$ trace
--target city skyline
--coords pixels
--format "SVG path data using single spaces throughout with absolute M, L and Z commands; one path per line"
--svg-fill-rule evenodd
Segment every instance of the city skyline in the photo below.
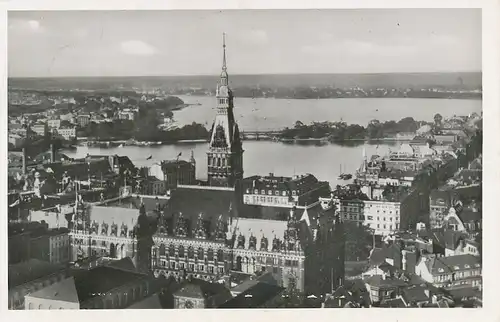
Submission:
M 480 10 L 468 9 L 365 9 L 361 10 L 320 10 L 188 11 L 128 11 L 10 12 L 8 26 L 9 77 L 60 77 L 175 76 L 215 75 L 220 72 L 221 34 L 226 31 L 228 46 L 228 63 L 233 75 L 257 74 L 380 73 L 473 72 L 481 71 L 481 27 Z M 283 20 L 292 21 L 301 20 L 302 24 L 289 27 Z M 30 55 L 34 51 L 38 52 L 36 56 Z

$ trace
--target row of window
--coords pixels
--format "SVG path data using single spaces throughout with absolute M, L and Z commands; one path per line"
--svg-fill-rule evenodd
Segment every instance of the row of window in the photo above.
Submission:
M 376 224 L 376 228 L 379 229 L 386 229 L 393 230 L 393 225 L 389 225 L 383 224 L 384 225 L 379 224 Z M 395 224 L 394 228 L 397 230 L 398 228 L 399 230 L 399 224 Z M 375 229 L 375 224 L 370 224 L 370 227 L 374 229 Z
M 367 220 L 374 220 L 374 217 L 372 216 L 367 216 Z M 395 222 L 399 221 L 399 217 L 395 217 L 395 221 L 394 219 Z M 380 217 L 376 217 L 376 221 L 380 221 Z M 392 223 L 392 216 L 391 218 L 390 216 L 388 221 L 391 221 Z M 382 217 L 384 222 L 385 220 L 386 222 L 386 217 Z
M 288 204 L 289 203 L 288 198 L 278 197 L 269 197 L 261 196 L 259 197 L 253 196 L 251 200 L 249 196 L 245 197 L 245 202 L 248 203 L 252 202 L 253 204 L 264 203 L 284 204 Z
M 260 194 L 265 195 L 274 195 L 278 196 L 282 195 L 283 196 L 287 196 L 287 191 L 273 190 L 268 190 L 262 189 L 261 191 L 260 189 Z M 253 192 L 255 194 L 259 194 L 259 190 L 258 189 L 254 189 Z M 248 194 L 251 193 L 250 189 L 246 189 L 246 193 Z M 292 195 L 295 196 L 297 192 L 294 190 L 293 192 L 292 190 Z
M 163 267 L 173 269 L 177 269 L 181 270 L 185 269 L 190 272 L 205 272 L 205 265 L 201 264 L 197 264 L 189 263 L 187 266 L 186 264 L 182 262 L 177 264 L 175 261 L 168 262 L 164 260 L 160 260 L 161 267 Z M 208 266 L 208 270 L 207 272 L 213 275 L 215 271 L 215 267 L 211 265 Z M 217 267 L 217 270 L 219 274 L 223 274 L 224 272 L 224 267 Z
M 299 261 L 297 260 L 285 260 L 285 266 L 292 267 L 298 267 L 299 265 Z

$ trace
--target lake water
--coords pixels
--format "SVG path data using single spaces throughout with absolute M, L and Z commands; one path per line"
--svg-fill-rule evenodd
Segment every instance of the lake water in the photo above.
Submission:
M 432 120 L 435 114 L 439 113 L 446 117 L 457 115 L 467 115 L 473 112 L 480 113 L 482 101 L 478 100 L 416 99 L 398 99 L 400 98 L 298 100 L 235 98 L 235 116 L 242 130 L 249 129 L 278 129 L 292 125 L 298 120 L 307 123 L 314 121 L 337 121 L 342 118 L 345 122 L 365 125 L 374 118 L 381 121 L 396 120 L 409 116 L 419 120 Z M 361 163 L 364 148 L 368 156 L 373 154 L 384 155 L 391 149 L 397 149 L 399 144 L 395 143 L 349 145 L 328 144 L 320 146 L 312 144 L 307 145 L 289 144 L 266 141 L 244 141 L 244 176 L 274 174 L 278 176 L 291 176 L 295 174 L 313 173 L 319 180 L 329 181 L 332 186 L 341 183 L 337 178 L 340 171 L 353 174 Z M 84 157 L 87 153 L 107 155 L 115 154 L 128 156 L 136 166 L 149 166 L 155 162 L 162 160 L 173 159 L 181 152 L 181 159 L 188 160 L 193 150 L 197 165 L 197 177 L 205 180 L 207 176 L 207 143 L 186 143 L 182 144 L 144 147 L 130 146 L 105 149 L 90 147 L 80 147 L 75 151 L 65 152 L 69 157 Z M 214 117 L 215 97 L 180 96 L 186 103 L 197 104 L 174 113 L 174 118 L 180 125 L 196 122 L 210 126 Z M 151 154 L 152 160 L 146 160 Z
M 278 143 L 267 141 L 243 141 L 244 151 L 244 176 L 258 175 L 265 175 L 272 173 L 278 176 L 291 176 L 295 174 L 313 173 L 320 180 L 329 181 L 333 186 L 341 182 L 337 179 L 342 165 L 342 172 L 353 173 L 360 166 L 362 158 L 363 148 L 366 148 L 367 155 L 377 154 L 382 155 L 388 152 L 390 148 L 394 149 L 398 147 L 394 144 L 363 144 L 355 146 L 343 146 L 335 144 L 329 144 L 321 146 Z M 159 160 L 175 159 L 178 154 L 182 152 L 181 159 L 189 160 L 192 150 L 197 163 L 196 172 L 198 179 L 207 179 L 207 143 L 187 143 L 183 144 L 145 147 L 129 146 L 110 148 L 80 147 L 75 151 L 64 151 L 69 157 L 84 157 L 87 153 L 99 155 L 111 155 L 115 154 L 128 156 L 136 166 L 150 166 Z M 153 156 L 151 160 L 145 160 L 149 155 Z
M 241 130 L 256 130 L 281 129 L 285 127 L 292 127 L 298 119 L 306 125 L 314 121 L 340 121 L 341 119 L 349 124 L 353 123 L 365 126 L 372 120 L 377 119 L 381 121 L 398 120 L 409 116 L 418 121 L 432 121 L 435 114 L 439 113 L 444 117 L 450 117 L 454 115 L 467 115 L 474 112 L 481 113 L 482 100 L 427 99 L 393 98 L 364 98 L 301 100 L 295 99 L 251 98 L 235 98 L 234 114 Z M 186 104 L 196 104 L 174 113 L 174 118 L 180 126 L 194 122 L 203 124 L 207 127 L 211 126 L 215 113 L 215 97 L 203 96 L 179 96 Z

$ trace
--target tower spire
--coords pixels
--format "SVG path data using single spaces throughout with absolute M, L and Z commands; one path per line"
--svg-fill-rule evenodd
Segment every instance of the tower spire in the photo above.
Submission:
M 225 40 L 226 34 L 224 31 L 223 36 L 223 60 L 222 69 L 225 73 L 227 71 L 226 60 L 226 45 Z

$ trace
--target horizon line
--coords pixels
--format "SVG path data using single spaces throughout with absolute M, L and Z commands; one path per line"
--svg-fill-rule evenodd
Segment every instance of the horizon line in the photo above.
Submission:
M 308 75 L 379 75 L 402 74 L 446 74 L 469 73 L 482 73 L 482 70 L 478 70 L 474 71 L 470 70 L 471 71 L 439 71 L 409 72 L 376 72 L 368 73 L 346 72 L 338 73 L 340 72 L 322 73 L 267 73 L 245 74 L 230 74 L 229 77 L 244 76 L 285 76 Z M 8 79 L 18 78 L 31 79 L 54 78 L 118 78 L 151 77 L 218 77 L 218 74 L 187 74 L 169 75 L 111 75 L 107 76 L 89 75 L 81 76 L 83 75 L 47 76 L 7 76 Z

